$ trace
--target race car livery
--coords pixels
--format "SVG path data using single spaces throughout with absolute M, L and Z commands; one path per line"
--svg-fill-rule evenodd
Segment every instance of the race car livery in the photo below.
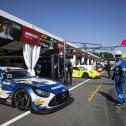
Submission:
M 73 70 L 72 77 L 85 78 L 100 78 L 101 77 L 100 73 L 94 70 L 88 70 L 85 68 L 81 66 L 77 66 L 73 67 Z
M 67 87 L 62 83 L 58 81 L 51 80 L 51 79 L 42 78 L 36 77 L 38 76 L 32 77 L 30 73 L 24 69 L 16 67 L 0 67 L 0 101 L 5 103 L 16 107 L 21 110 L 29 110 L 29 109 L 33 111 L 40 112 L 38 111 L 51 110 L 52 108 L 56 108 L 63 104 L 68 100 L 69 96 L 69 91 Z

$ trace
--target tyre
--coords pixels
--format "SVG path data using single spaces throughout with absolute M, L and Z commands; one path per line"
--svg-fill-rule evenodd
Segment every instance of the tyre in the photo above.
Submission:
M 31 103 L 30 97 L 29 96 L 27 92 L 23 90 L 17 90 L 14 96 L 14 103 L 17 108 L 22 111 L 26 111 L 30 109 Z
M 89 77 L 88 73 L 84 73 L 82 77 L 83 78 L 89 78 Z

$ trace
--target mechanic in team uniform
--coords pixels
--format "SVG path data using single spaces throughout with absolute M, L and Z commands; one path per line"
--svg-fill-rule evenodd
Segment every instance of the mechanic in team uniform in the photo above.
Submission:
M 109 60 L 108 59 L 106 66 L 105 66 L 107 73 L 107 77 L 110 78 L 110 73 L 111 65 Z
M 66 64 L 66 80 L 67 82 L 71 87 L 72 83 L 72 79 L 73 67 L 70 61 Z
M 112 77 L 113 81 L 115 77 L 115 86 L 117 94 L 117 104 L 115 104 L 119 106 L 123 105 L 124 102 L 125 104 L 125 100 L 123 92 L 124 91 L 124 87 L 126 76 L 126 62 L 122 59 L 122 55 L 121 51 L 116 51 L 115 54 L 115 58 L 116 60 L 114 69 L 114 73 Z

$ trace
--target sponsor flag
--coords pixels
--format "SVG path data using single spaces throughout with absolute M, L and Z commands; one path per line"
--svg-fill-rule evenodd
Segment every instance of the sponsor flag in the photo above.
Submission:
M 121 42 L 121 46 L 126 46 L 126 40 L 124 40 Z

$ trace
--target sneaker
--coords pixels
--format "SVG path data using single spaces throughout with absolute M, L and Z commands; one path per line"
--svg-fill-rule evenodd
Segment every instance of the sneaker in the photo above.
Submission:
M 123 104 L 121 103 L 117 103 L 114 105 L 119 106 L 123 106 Z

